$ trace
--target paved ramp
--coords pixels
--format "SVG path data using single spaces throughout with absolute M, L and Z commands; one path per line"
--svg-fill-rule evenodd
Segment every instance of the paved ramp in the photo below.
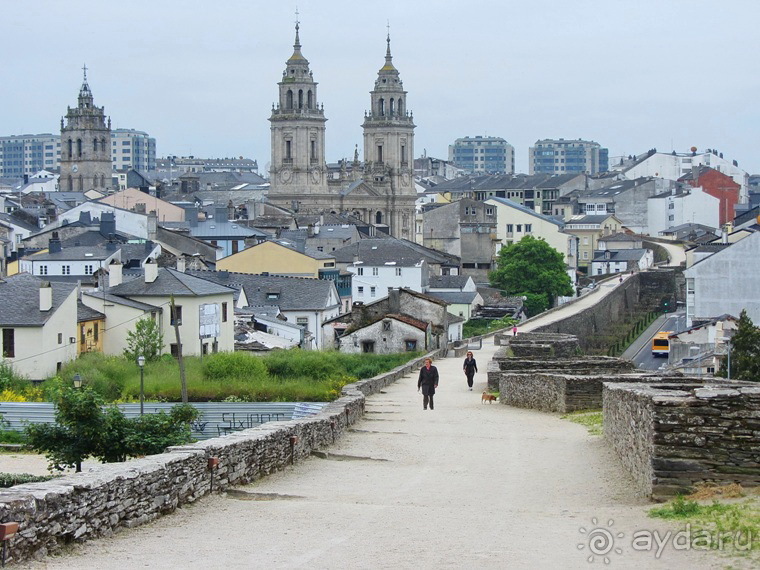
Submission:
M 95 541 L 34 568 L 360 568 L 584 568 L 605 566 L 601 555 L 589 566 L 589 530 L 613 520 L 612 531 L 625 534 L 614 543 L 623 553 L 608 552 L 612 568 L 721 568 L 721 560 L 711 554 L 666 550 L 658 560 L 652 552 L 633 552 L 630 537 L 635 530 L 670 527 L 646 518 L 647 502 L 631 494 L 629 481 L 601 438 L 589 436 L 584 428 L 548 414 L 481 403 L 486 364 L 496 349 L 488 340 L 475 355 L 481 367 L 473 392 L 468 391 L 459 357 L 436 361 L 442 376 L 435 411 L 423 411 L 414 376 L 408 376 L 368 400 L 365 418 L 321 458 L 312 457 L 283 472 L 223 495 L 215 495 L 146 526 L 122 532 L 114 538 Z

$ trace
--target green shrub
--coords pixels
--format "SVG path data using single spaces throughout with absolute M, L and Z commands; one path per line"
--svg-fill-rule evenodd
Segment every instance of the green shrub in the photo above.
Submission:
M 0 488 L 6 488 L 21 484 L 46 481 L 52 479 L 52 476 L 38 476 L 24 473 L 20 474 L 12 473 L 0 473 Z
M 259 357 L 243 352 L 234 352 L 230 353 L 216 353 L 203 358 L 203 373 L 205 378 L 211 380 L 227 380 L 235 378 L 252 380 L 266 377 L 267 373 L 267 368 Z

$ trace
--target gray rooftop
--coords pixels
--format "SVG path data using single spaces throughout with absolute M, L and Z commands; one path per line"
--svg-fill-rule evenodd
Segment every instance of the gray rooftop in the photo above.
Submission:
M 22 273 L 13 276 L 0 279 L 0 306 L 2 310 L 0 318 L 0 325 L 7 327 L 30 327 L 43 326 L 47 321 L 60 307 L 65 300 L 76 288 L 76 284 L 66 283 L 51 283 L 53 291 L 52 298 L 52 308 L 48 311 L 40 311 L 40 295 L 39 291 L 42 280 L 26 273 Z
M 629 249 L 617 250 L 595 251 L 593 261 L 598 262 L 611 261 L 615 262 L 626 261 L 636 261 L 641 259 L 649 250 L 641 248 L 643 249 Z M 604 256 L 608 251 L 610 255 L 609 259 Z
M 466 285 L 470 278 L 469 276 L 463 275 L 435 275 L 429 277 L 429 289 L 451 289 L 455 288 L 460 290 Z
M 388 238 L 371 238 L 361 240 L 332 252 L 339 263 L 353 263 L 355 256 L 363 265 L 372 266 L 379 266 L 387 264 L 392 264 L 402 267 L 412 267 L 420 263 L 424 259 L 428 264 L 459 265 L 459 259 L 454 256 L 415 244 L 407 240 Z
M 165 268 L 159 268 L 156 280 L 150 283 L 145 283 L 144 279 L 138 278 L 107 289 L 109 294 L 131 297 L 140 296 L 166 296 L 173 295 L 181 297 L 192 296 L 202 296 L 224 294 L 233 294 L 232 289 L 188 273 L 183 273 L 173 269 Z
M 330 301 L 330 290 L 335 287 L 333 281 L 297 277 L 257 275 L 224 271 L 188 271 L 187 274 L 197 276 L 227 287 L 243 289 L 247 298 L 249 306 L 276 305 L 282 310 L 323 310 L 331 306 Z
M 440 292 L 428 291 L 428 295 L 439 299 L 451 304 L 471 304 L 477 295 L 477 292 Z
M 89 293 L 83 291 L 82 295 L 85 296 L 99 299 L 110 303 L 117 304 L 134 308 L 148 312 L 155 311 L 161 312 L 162 311 L 161 307 L 156 306 L 111 294 L 101 291 Z

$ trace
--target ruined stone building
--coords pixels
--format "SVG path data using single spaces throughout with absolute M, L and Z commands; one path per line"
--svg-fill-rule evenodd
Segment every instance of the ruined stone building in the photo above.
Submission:
M 111 121 L 105 117 L 104 107 L 96 107 L 93 102 L 93 96 L 87 81 L 86 67 L 85 65 L 83 81 L 79 94 L 77 107 L 68 107 L 66 117 L 61 119 L 61 140 L 60 185 L 61 190 L 86 192 L 94 189 L 102 192 L 112 189 L 112 179 Z
M 363 125 L 364 161 L 360 163 L 357 149 L 350 170 L 344 161 L 338 174 L 330 175 L 325 159 L 325 110 L 317 97 L 317 83 L 301 50 L 298 24 L 296 24 L 294 50 L 286 65 L 279 87 L 279 100 L 273 107 L 271 115 L 271 156 L 269 200 L 274 204 L 303 213 L 349 214 L 387 230 L 393 237 L 413 239 L 416 192 L 413 179 L 414 118 L 407 108 L 407 95 L 397 69 L 392 62 L 389 35 L 384 64 L 379 71 L 371 94 L 370 110 L 365 113 Z

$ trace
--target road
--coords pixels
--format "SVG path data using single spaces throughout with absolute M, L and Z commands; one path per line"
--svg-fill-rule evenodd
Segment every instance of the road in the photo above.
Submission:
M 654 357 L 651 352 L 651 340 L 658 331 L 668 331 L 679 332 L 685 330 L 686 326 L 686 321 L 685 314 L 681 311 L 674 313 L 660 316 L 651 326 L 640 335 L 625 352 L 622 357 L 633 361 L 637 368 L 645 370 L 656 370 L 668 363 L 667 359 L 662 357 Z

